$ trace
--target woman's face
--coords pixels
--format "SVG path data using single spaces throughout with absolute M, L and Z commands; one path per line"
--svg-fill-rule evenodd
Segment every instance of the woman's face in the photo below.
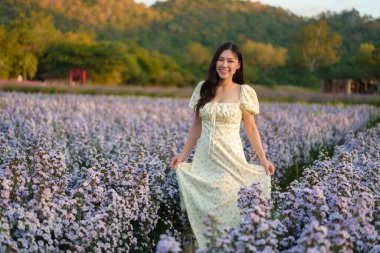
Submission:
M 220 78 L 225 80 L 226 79 L 231 79 L 231 81 L 234 74 L 235 74 L 236 70 L 240 68 L 240 63 L 237 58 L 235 53 L 228 49 L 229 50 L 225 50 L 220 54 L 218 59 L 216 63 L 216 70 Z

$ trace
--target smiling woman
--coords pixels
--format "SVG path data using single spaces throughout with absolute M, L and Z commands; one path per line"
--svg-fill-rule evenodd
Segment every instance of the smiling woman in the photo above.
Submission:
M 231 76 L 233 77 L 233 76 L 240 67 L 240 62 L 237 58 L 236 60 L 236 55 L 230 50 L 224 50 L 220 55 L 217 61 L 216 66 L 216 70 L 218 74 L 221 79 L 228 79 L 230 75 Z
M 274 165 L 267 160 L 261 142 L 260 136 L 254 120 L 254 115 L 259 114 L 259 105 L 256 93 L 249 85 L 244 84 L 242 55 L 239 48 L 230 41 L 220 46 L 215 53 L 210 65 L 208 75 L 205 81 L 198 83 L 189 101 L 189 106 L 194 112 L 194 121 L 189 131 L 188 137 L 181 154 L 173 158 L 171 166 L 175 168 L 180 191 L 181 210 L 186 212 L 197 242 L 198 246 L 202 248 L 206 247 L 206 239 L 203 234 L 205 227 L 204 221 L 210 211 L 214 213 L 219 223 L 228 228 L 237 226 L 240 221 L 240 211 L 237 205 L 238 193 L 241 187 L 250 185 L 254 182 L 260 182 L 263 189 L 264 196 L 269 200 L 271 193 L 271 176 L 274 172 Z M 255 150 L 260 159 L 262 165 L 251 164 L 246 161 L 240 136 L 240 125 L 242 120 L 251 145 Z M 183 163 L 195 143 L 197 145 L 192 163 Z

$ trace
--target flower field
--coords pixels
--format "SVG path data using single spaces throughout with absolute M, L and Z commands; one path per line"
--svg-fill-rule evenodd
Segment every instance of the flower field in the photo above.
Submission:
M 285 192 L 275 191 L 273 199 L 268 203 L 262 195 L 262 190 L 259 183 L 255 183 L 248 187 L 242 187 L 239 193 L 238 205 L 241 211 L 242 217 L 240 224 L 235 228 L 228 230 L 219 225 L 217 220 L 211 212 L 204 222 L 208 225 L 204 234 L 209 240 L 208 249 L 198 249 L 196 253 L 211 252 L 274 252 L 299 253 L 304 252 L 380 252 L 380 137 L 380 122 L 375 128 L 355 134 L 351 132 L 345 144 L 337 147 L 332 158 L 328 157 L 322 152 L 313 165 L 305 170 L 301 179 L 292 183 Z M 157 252 L 178 252 L 179 244 L 170 237 L 163 236 L 158 245 Z
M 11 93 L 0 93 L 0 252 L 154 252 L 160 242 L 159 250 L 179 246 L 173 239 L 185 246 L 191 239 L 191 231 L 185 215 L 180 211 L 178 188 L 174 170 L 169 167 L 170 158 L 181 149 L 193 117 L 186 100 L 172 99 L 129 98 L 77 95 L 51 95 Z M 337 146 L 332 159 L 320 152 L 319 158 L 308 168 L 304 170 L 301 178 L 291 183 L 284 192 L 273 188 L 273 202 L 265 203 L 260 194 L 260 185 L 242 188 L 238 205 L 242 211 L 242 223 L 235 230 L 225 231 L 217 226 L 217 222 L 210 214 L 209 230 L 204 232 L 210 239 L 210 249 L 214 252 L 237 252 L 258 251 L 305 252 L 307 248 L 319 247 L 327 251 L 346 246 L 348 251 L 365 252 L 377 249 L 380 219 L 379 208 L 380 187 L 379 126 L 365 132 L 359 132 L 369 121 L 380 117 L 379 109 L 364 105 L 339 108 L 323 105 L 261 103 L 260 115 L 255 118 L 268 159 L 272 161 L 277 169 L 274 181 L 283 181 L 288 169 L 299 163 L 306 163 L 323 147 Z M 247 161 L 259 163 L 241 127 Z M 162 233 L 171 236 L 159 241 Z

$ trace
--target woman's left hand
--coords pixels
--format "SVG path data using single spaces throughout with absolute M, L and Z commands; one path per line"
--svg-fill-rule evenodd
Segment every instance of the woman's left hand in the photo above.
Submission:
M 266 171 L 266 174 L 271 176 L 273 175 L 275 170 L 274 166 L 270 161 L 266 159 L 262 164 Z

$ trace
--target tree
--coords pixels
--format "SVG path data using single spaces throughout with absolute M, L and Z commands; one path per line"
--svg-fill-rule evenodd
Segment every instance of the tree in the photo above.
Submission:
M 176 57 L 183 63 L 184 68 L 189 70 L 193 73 L 194 73 L 197 78 L 203 78 L 206 74 L 208 71 L 209 65 L 211 61 L 212 55 L 211 51 L 207 48 L 202 45 L 202 44 L 196 42 L 192 42 L 187 45 L 185 50 L 182 53 L 180 57 Z
M 38 64 L 38 59 L 47 47 L 61 39 L 61 32 L 55 28 L 51 17 L 41 13 L 31 12 L 30 16 L 28 16 L 23 13 L 19 15 L 19 17 L 11 22 L 10 28 L 7 33 L 8 49 L 7 53 L 12 62 L 12 74 L 15 75 L 22 73 L 25 81 L 28 77 L 33 78 L 36 72 Z
M 87 44 L 89 45 L 96 44 L 96 33 L 89 30 L 85 30 L 82 26 L 78 31 L 73 32 L 71 31 L 64 33 L 64 35 L 65 41 L 74 43 Z
M 271 69 L 276 68 L 280 66 L 284 66 L 286 63 L 287 49 L 280 47 L 275 47 L 269 43 L 260 43 L 253 41 L 247 39 L 243 45 L 242 50 L 247 63 L 253 66 L 256 66 L 263 69 Z
M 31 12 L 29 16 L 22 13 L 15 19 L 11 23 L 9 35 L 15 37 L 19 46 L 22 47 L 25 52 L 35 54 L 37 57 L 41 55 L 46 48 L 62 39 L 62 33 L 55 28 L 53 21 L 51 16 L 48 16 L 42 12 Z
M 0 79 L 7 78 L 9 77 L 9 73 L 11 68 L 10 60 L 7 54 L 8 44 L 8 42 L 6 38 L 6 30 L 4 27 L 0 26 Z
M 318 68 L 322 66 L 326 66 L 335 63 L 339 61 L 339 57 L 337 51 L 340 46 L 342 42 L 342 38 L 339 34 L 335 32 L 331 32 L 325 20 L 321 20 L 314 24 L 306 25 L 296 36 L 294 47 L 296 58 L 300 63 L 302 65 L 312 72 Z
M 199 43 L 195 42 L 192 42 L 187 45 L 187 56 L 189 60 L 190 63 L 194 64 L 198 67 L 203 68 L 206 66 L 206 71 L 211 59 L 212 55 L 209 49 L 205 47 Z
M 35 76 L 37 69 L 38 64 L 38 60 L 35 55 L 30 53 L 26 53 L 22 58 L 21 57 L 19 63 L 21 70 L 22 68 L 22 75 L 25 81 L 26 77 L 34 78 L 33 77 Z
M 370 76 L 375 79 L 375 80 L 380 81 L 380 73 L 379 68 L 380 70 L 380 44 L 378 44 L 374 49 L 372 52 L 371 57 L 371 69 Z
M 375 49 L 375 46 L 373 44 L 365 43 L 361 43 L 359 47 L 359 57 L 364 61 L 368 61 L 371 57 L 372 54 Z
M 372 74 L 372 69 L 374 65 L 374 61 L 373 56 L 375 50 L 375 46 L 372 44 L 367 43 L 363 43 L 361 44 L 360 44 L 356 58 L 356 63 L 360 73 L 360 77 L 363 78 L 367 78 L 365 79 L 371 78 Z
M 121 43 L 111 43 L 105 42 L 92 45 L 66 42 L 55 44 L 49 48 L 41 58 L 39 70 L 40 75 L 49 75 L 59 77 L 67 76 L 70 69 L 77 68 L 81 68 L 86 69 L 93 82 L 104 84 L 120 84 L 123 80 L 125 66 L 129 66 L 128 59 L 126 50 Z

